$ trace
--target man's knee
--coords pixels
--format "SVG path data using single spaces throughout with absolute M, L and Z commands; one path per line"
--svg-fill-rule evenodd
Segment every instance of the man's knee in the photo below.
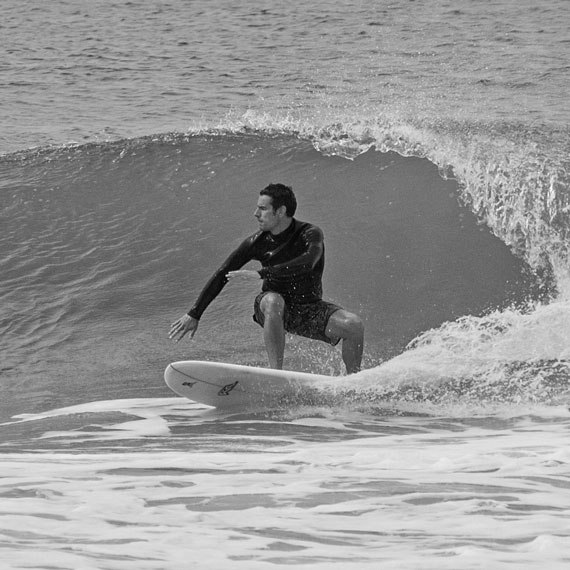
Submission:
M 355 338 L 359 338 L 364 336 L 364 324 L 361 318 L 357 315 L 353 313 L 348 313 L 345 325 L 351 336 Z
M 266 294 L 261 301 L 260 308 L 266 319 L 267 318 L 272 318 L 278 317 L 282 319 L 284 314 L 285 304 L 282 296 L 276 293 L 271 292 Z
M 357 315 L 344 310 L 339 310 L 331 315 L 327 329 L 327 333 L 329 333 L 333 336 L 344 339 L 348 338 L 355 339 L 361 339 L 364 335 L 364 325 L 360 317 Z

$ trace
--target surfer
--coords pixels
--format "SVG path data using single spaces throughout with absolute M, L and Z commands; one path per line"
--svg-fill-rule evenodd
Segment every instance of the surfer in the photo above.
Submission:
M 200 318 L 207 307 L 221 291 L 229 280 L 240 279 L 263 279 L 262 288 L 254 303 L 254 321 L 263 327 L 263 335 L 271 369 L 282 369 L 285 345 L 286 332 L 326 342 L 334 346 L 342 340 L 342 357 L 348 374 L 360 371 L 364 338 L 364 328 L 360 317 L 336 305 L 322 299 L 322 276 L 324 268 L 324 240 L 322 231 L 312 224 L 294 219 L 297 203 L 292 188 L 282 184 L 270 184 L 260 192 L 254 215 L 259 225 L 259 231 L 245 239 L 214 274 L 207 283 L 190 311 L 174 322 L 171 326 L 169 338 L 179 342 L 188 332 L 193 338 L 198 327 Z M 251 260 L 261 261 L 262 268 L 258 271 L 240 269 Z

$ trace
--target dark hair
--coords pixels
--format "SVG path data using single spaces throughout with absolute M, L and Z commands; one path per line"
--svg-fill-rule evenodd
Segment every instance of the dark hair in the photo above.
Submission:
M 278 183 L 275 184 L 270 184 L 262 190 L 261 189 L 260 195 L 266 195 L 270 197 L 272 201 L 272 206 L 275 211 L 282 206 L 286 206 L 286 215 L 292 218 L 296 212 L 297 204 L 296 198 L 291 187 Z

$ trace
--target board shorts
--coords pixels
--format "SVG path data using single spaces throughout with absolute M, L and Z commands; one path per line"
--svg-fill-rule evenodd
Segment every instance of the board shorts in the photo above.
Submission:
M 302 304 L 297 304 L 285 303 L 284 320 L 284 328 L 289 333 L 325 342 L 334 346 L 340 341 L 340 338 L 329 338 L 326 334 L 326 330 L 330 316 L 337 311 L 342 309 L 341 307 L 332 303 L 321 300 L 315 302 Z M 254 311 L 253 320 L 262 327 L 264 326 L 264 315 L 260 308 L 261 300 L 270 291 L 265 291 L 257 295 L 254 304 Z

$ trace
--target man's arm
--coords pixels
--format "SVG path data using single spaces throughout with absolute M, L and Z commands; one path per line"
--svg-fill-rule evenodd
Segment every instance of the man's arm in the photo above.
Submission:
M 247 239 L 233 252 L 230 255 L 222 265 L 213 275 L 205 285 L 196 302 L 188 313 L 179 318 L 172 324 L 170 329 L 169 338 L 178 341 L 182 339 L 186 334 L 190 332 L 192 338 L 196 332 L 201 316 L 208 306 L 222 290 L 228 281 L 228 273 L 239 269 L 252 259 L 251 254 L 255 235 Z

